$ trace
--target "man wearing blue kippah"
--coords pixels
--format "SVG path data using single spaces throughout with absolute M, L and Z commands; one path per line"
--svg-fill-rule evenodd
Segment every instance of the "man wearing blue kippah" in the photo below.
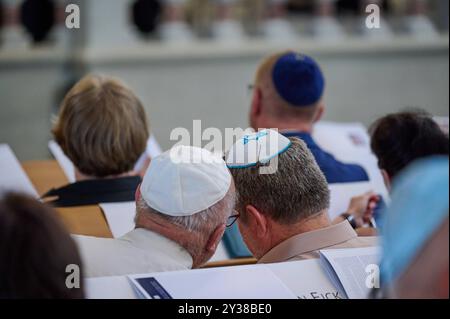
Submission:
M 250 124 L 254 129 L 263 128 L 278 128 L 281 133 L 288 137 L 297 137 L 303 140 L 311 151 L 329 183 L 341 183 L 365 181 L 369 180 L 368 174 L 360 165 L 342 163 L 333 156 L 320 148 L 315 142 L 311 135 L 315 123 L 319 121 L 324 113 L 325 107 L 323 100 L 325 81 L 319 65 L 310 57 L 293 52 L 284 52 L 268 57 L 260 66 L 256 75 L 254 90 L 250 113 Z
M 313 155 L 328 183 L 341 183 L 365 181 L 369 180 L 368 174 L 360 165 L 342 163 L 332 155 L 323 150 L 316 144 L 311 135 L 315 123 L 320 120 L 325 109 L 323 101 L 323 96 L 325 81 L 320 68 L 314 60 L 307 56 L 292 52 L 283 52 L 269 57 L 263 61 L 256 74 L 253 97 L 250 112 L 250 124 L 256 131 L 260 128 L 276 128 L 287 137 L 297 137 L 304 141 Z M 243 242 L 238 230 L 235 226 L 226 230 L 224 242 L 232 257 L 244 257 L 250 254 Z

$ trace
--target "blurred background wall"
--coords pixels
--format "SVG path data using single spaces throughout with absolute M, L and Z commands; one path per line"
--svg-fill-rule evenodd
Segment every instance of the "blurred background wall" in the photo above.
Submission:
M 141 7 L 139 11 L 154 20 L 154 25 L 140 26 L 135 23 L 141 19 L 132 10 L 135 1 L 117 0 L 88 0 L 70 1 L 79 5 L 81 12 L 81 29 L 69 31 L 64 25 L 66 0 L 52 1 L 51 27 L 44 36 L 45 14 L 41 13 L 41 20 L 24 23 L 23 1 L 0 1 L 2 21 L 0 33 L 0 143 L 9 143 L 21 160 L 49 158 L 47 143 L 50 138 L 51 119 L 69 86 L 87 72 L 96 72 L 119 77 L 128 83 L 141 98 L 147 109 L 152 131 L 165 150 L 174 143 L 169 140 L 171 129 L 178 127 L 192 128 L 193 119 L 201 119 L 203 128 L 247 127 L 247 115 L 251 97 L 246 87 L 252 83 L 255 70 L 260 60 L 266 55 L 280 50 L 293 49 L 312 55 L 320 62 L 327 79 L 326 102 L 328 107 L 325 119 L 336 121 L 358 121 L 368 125 L 381 115 L 408 107 L 422 107 L 434 115 L 449 116 L 448 0 L 426 1 L 426 12 L 420 12 L 432 22 L 433 30 L 405 27 L 404 18 L 412 15 L 409 1 L 375 1 L 382 6 L 383 25 L 388 27 L 387 32 L 375 37 L 367 30 L 361 32 L 359 25 L 365 16 L 361 9 L 364 1 L 324 1 L 333 3 L 334 9 L 323 14 L 322 1 L 292 1 L 284 4 L 283 20 L 288 22 L 293 35 L 284 39 L 265 33 L 268 14 L 264 14 L 264 1 L 237 1 L 231 15 L 234 25 L 242 26 L 241 35 L 228 32 L 226 38 L 214 33 L 216 29 L 213 4 L 201 0 L 188 2 L 183 7 L 183 22 L 191 34 L 189 39 L 170 41 L 160 28 L 166 24 L 163 7 L 161 15 L 155 14 L 154 7 Z M 338 23 L 323 32 L 312 27 L 318 21 L 322 21 L 319 26 L 327 25 L 330 17 Z M 35 17 L 45 1 L 30 10 Z M 41 25 L 41 32 L 32 31 L 32 25 Z M 259 18 L 255 18 L 255 8 L 263 12 Z M 341 34 L 334 33 L 338 26 Z

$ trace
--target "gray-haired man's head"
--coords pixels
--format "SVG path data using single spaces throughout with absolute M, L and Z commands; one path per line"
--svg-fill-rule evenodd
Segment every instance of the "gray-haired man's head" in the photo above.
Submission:
M 214 253 L 223 235 L 229 217 L 233 211 L 235 200 L 235 189 L 232 177 L 224 161 L 205 149 L 189 146 L 177 146 L 153 159 L 136 193 L 137 212 L 136 217 L 136 227 L 146 229 L 157 233 L 177 243 L 186 249 L 193 259 L 193 267 L 198 267 L 207 261 Z
M 278 160 L 278 169 L 272 174 L 260 174 L 260 165 L 247 168 L 240 168 L 230 169 L 235 183 L 237 193 L 236 210 L 240 213 L 239 226 L 245 241 L 254 254 L 258 250 L 255 238 L 256 229 L 250 229 L 249 220 L 252 216 L 251 212 L 256 211 L 260 215 L 278 225 L 286 228 L 327 212 L 329 205 L 330 196 L 327 182 L 316 161 L 304 142 L 296 138 L 290 138 L 292 143 L 288 150 L 271 160 Z
M 164 235 L 175 241 L 187 250 L 193 258 L 194 263 L 194 267 L 201 265 L 208 261 L 217 247 L 217 243 L 214 243 L 214 251 L 205 252 L 205 248 L 210 240 L 212 234 L 226 224 L 228 219 L 233 211 L 235 203 L 235 189 L 233 183 L 228 192 L 223 199 L 210 207 L 200 212 L 190 216 L 173 217 L 159 212 L 149 206 L 142 197 L 138 197 L 136 204 L 136 226 L 159 232 L 164 228 Z M 219 241 L 224 232 L 220 231 Z

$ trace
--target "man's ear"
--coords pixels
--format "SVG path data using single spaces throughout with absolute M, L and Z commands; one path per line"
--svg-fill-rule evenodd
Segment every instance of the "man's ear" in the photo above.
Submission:
M 383 177 L 384 183 L 386 187 L 388 190 L 389 192 L 391 188 L 391 178 L 389 174 L 388 174 L 386 170 L 382 169 L 381 168 L 381 173 Z
M 208 239 L 207 243 L 205 248 L 207 252 L 214 253 L 216 250 L 222 238 L 225 231 L 226 227 L 223 223 L 215 229 Z
M 250 122 L 255 130 L 257 130 L 256 126 L 257 124 L 255 123 L 257 118 L 261 115 L 262 111 L 262 92 L 260 88 L 256 87 L 255 88 L 253 94 L 250 111 Z
M 323 102 L 320 102 L 320 103 L 317 108 L 316 114 L 315 114 L 313 122 L 315 123 L 321 120 L 324 114 L 325 110 L 325 106 Z
M 256 234 L 258 238 L 262 238 L 266 235 L 268 228 L 268 221 L 266 217 L 253 206 L 251 205 L 247 205 L 246 208 L 246 222 L 249 226 L 252 231 Z

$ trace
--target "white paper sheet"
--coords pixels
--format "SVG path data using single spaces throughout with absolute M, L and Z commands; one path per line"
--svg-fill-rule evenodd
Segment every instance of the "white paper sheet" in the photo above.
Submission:
M 330 278 L 341 294 L 345 295 L 350 299 L 364 299 L 368 298 L 371 289 L 367 285 L 367 283 L 370 273 L 366 267 L 370 265 L 378 267 L 381 252 L 379 247 L 368 247 L 364 248 L 334 249 L 320 251 L 322 265 L 326 270 Z
M 370 138 L 365 127 L 360 123 L 347 123 L 321 122 L 316 125 L 313 133 L 313 137 L 319 146 L 334 156 L 339 160 L 345 163 L 357 164 L 363 167 L 369 176 L 370 184 L 361 184 L 361 192 L 354 192 L 357 188 L 357 183 L 353 186 L 343 187 L 337 186 L 338 194 L 332 194 L 331 214 L 337 214 L 333 208 L 336 207 L 340 210 L 348 208 L 348 199 L 354 196 L 359 195 L 367 191 L 371 190 L 382 196 L 388 202 L 389 196 L 383 178 L 379 169 L 377 159 L 370 149 Z M 342 205 L 347 200 L 347 205 Z M 345 192 L 348 188 L 347 196 Z M 346 195 L 344 199 L 341 195 Z M 329 188 L 333 189 L 332 184 Z
M 70 159 L 66 156 L 58 144 L 53 140 L 52 140 L 48 142 L 48 147 L 51 153 L 57 161 L 67 178 L 69 182 L 69 183 L 73 183 L 76 181 L 75 178 L 75 172 L 73 164 Z
M 147 142 L 146 152 L 149 157 L 152 158 L 153 158 L 159 155 L 163 152 L 159 144 L 153 134 L 151 134 L 150 137 Z
M 144 168 L 143 166 L 148 158 L 153 158 L 161 154 L 162 150 L 160 146 L 152 134 L 149 138 L 147 142 L 146 150 L 141 156 L 136 163 L 134 169 L 136 171 L 140 171 Z
M 24 193 L 38 199 L 39 196 L 33 185 L 24 171 L 21 165 L 11 149 L 8 144 L 0 144 L 0 196 L 6 192 L 11 191 Z
M 365 127 L 360 123 L 340 123 L 323 121 L 316 124 L 312 135 L 317 144 L 322 148 L 333 155 L 340 160 L 351 160 L 356 151 L 356 153 L 365 154 L 371 154 L 370 145 L 370 138 Z
M 112 233 L 114 238 L 121 237 L 130 231 L 134 229 L 135 225 L 134 220 L 136 210 L 136 206 L 135 202 L 124 202 L 122 203 L 101 203 L 100 206 L 104 214 L 110 229 Z
M 331 184 L 329 185 L 330 193 L 330 202 L 329 215 L 332 220 L 336 217 L 343 213 L 347 211 L 351 198 L 357 196 L 361 195 L 366 192 L 375 190 L 371 182 L 359 182 L 357 183 L 347 183 Z
M 129 277 L 132 282 L 146 298 L 153 298 L 138 282 L 139 279 L 145 278 L 146 281 L 152 278 L 157 281 L 172 298 L 179 299 L 284 299 L 295 299 L 296 297 L 274 273 L 270 269 L 263 265 L 254 265 L 237 267 L 205 269 L 163 273 L 146 275 L 133 275 Z

